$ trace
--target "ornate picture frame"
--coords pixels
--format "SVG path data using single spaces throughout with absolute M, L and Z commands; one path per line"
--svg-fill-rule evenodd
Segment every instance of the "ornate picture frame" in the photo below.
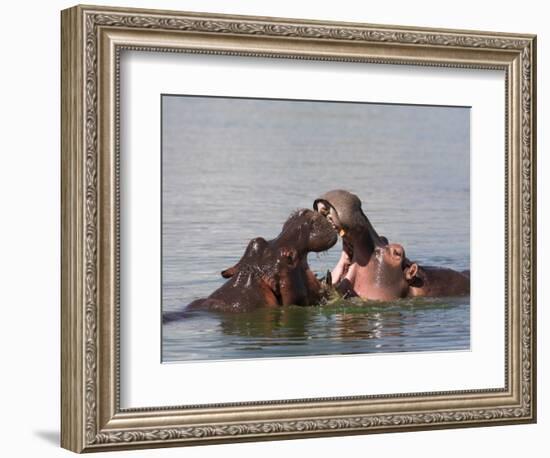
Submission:
M 83 452 L 276 439 L 526 423 L 536 422 L 536 36 L 528 35 L 282 19 L 85 6 L 78 6 L 62 11 L 62 318 L 62 401 L 61 446 L 76 452 Z M 505 223 L 505 388 L 459 391 L 340 397 L 133 409 L 120 408 L 119 295 L 119 189 L 120 55 L 123 50 L 230 55 L 256 57 L 499 70 L 505 71 L 506 218 Z

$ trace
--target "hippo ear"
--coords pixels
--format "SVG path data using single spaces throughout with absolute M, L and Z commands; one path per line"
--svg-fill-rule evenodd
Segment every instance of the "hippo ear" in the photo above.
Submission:
M 230 277 L 234 276 L 237 271 L 238 264 L 235 265 L 222 271 L 221 272 L 222 277 L 227 279 L 228 278 L 232 278 Z
M 415 279 L 418 272 L 418 266 L 416 263 L 412 263 L 412 264 L 406 267 L 404 271 L 406 280 L 410 282 L 411 282 Z

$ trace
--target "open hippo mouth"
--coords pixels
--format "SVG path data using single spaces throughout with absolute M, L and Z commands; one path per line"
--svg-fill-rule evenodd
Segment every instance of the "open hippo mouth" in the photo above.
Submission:
M 384 237 L 379 236 L 362 209 L 361 201 L 356 195 L 344 190 L 334 190 L 323 195 L 314 201 L 313 205 L 313 209 L 327 219 L 332 226 L 344 240 L 345 249 L 351 251 L 354 237 L 351 234 L 359 234 L 366 235 L 373 248 L 378 247 L 382 247 L 388 244 L 388 240 Z

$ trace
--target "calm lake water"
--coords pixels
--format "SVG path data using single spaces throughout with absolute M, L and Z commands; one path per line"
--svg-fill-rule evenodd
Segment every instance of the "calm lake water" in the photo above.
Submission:
M 251 238 L 259 236 L 269 239 L 276 236 L 290 213 L 300 207 L 311 208 L 314 198 L 329 190 L 341 187 L 357 194 L 363 200 L 363 209 L 379 233 L 405 246 L 407 257 L 422 264 L 444 266 L 461 270 L 469 268 L 470 209 L 469 146 L 470 109 L 462 107 L 440 107 L 172 96 L 162 98 L 162 187 L 162 311 L 177 311 L 196 298 L 205 297 L 225 282 L 219 272 L 237 262 Z M 163 324 L 162 355 L 163 362 L 381 352 L 462 350 L 470 347 L 470 297 L 450 298 L 405 299 L 386 304 L 335 300 L 317 307 L 291 307 L 236 314 L 200 312 L 179 321 Z M 341 253 L 341 242 L 326 253 L 309 255 L 310 267 L 321 276 L 335 265 Z

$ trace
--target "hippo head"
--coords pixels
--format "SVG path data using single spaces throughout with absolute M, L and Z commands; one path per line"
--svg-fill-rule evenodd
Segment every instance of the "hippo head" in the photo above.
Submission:
M 414 281 L 418 272 L 418 265 L 409 261 L 406 257 L 404 247 L 396 243 L 392 243 L 375 249 L 374 254 L 369 263 L 367 279 L 368 287 L 368 299 L 383 300 L 390 300 L 407 296 L 408 288 Z
M 241 260 L 234 266 L 222 271 L 222 276 L 228 279 L 240 270 L 247 269 L 247 265 L 262 266 L 263 272 L 271 270 L 276 266 L 283 268 L 294 268 L 302 258 L 306 257 L 308 252 L 321 252 L 330 249 L 337 241 L 337 233 L 329 221 L 317 212 L 307 209 L 301 209 L 292 213 L 283 225 L 281 232 L 275 240 L 268 242 L 262 238 L 256 238 L 251 240 Z
M 335 228 L 342 236 L 352 228 L 360 228 L 366 225 L 364 215 L 361 208 L 361 201 L 356 195 L 344 190 L 334 190 L 326 193 L 314 201 L 313 208 L 327 218 Z
M 334 190 L 326 193 L 314 201 L 313 209 L 325 216 L 342 237 L 347 237 L 352 238 L 366 235 L 370 240 L 374 246 L 383 246 L 388 243 L 385 238 L 379 236 L 362 210 L 362 204 L 360 199 L 354 194 L 345 190 Z

